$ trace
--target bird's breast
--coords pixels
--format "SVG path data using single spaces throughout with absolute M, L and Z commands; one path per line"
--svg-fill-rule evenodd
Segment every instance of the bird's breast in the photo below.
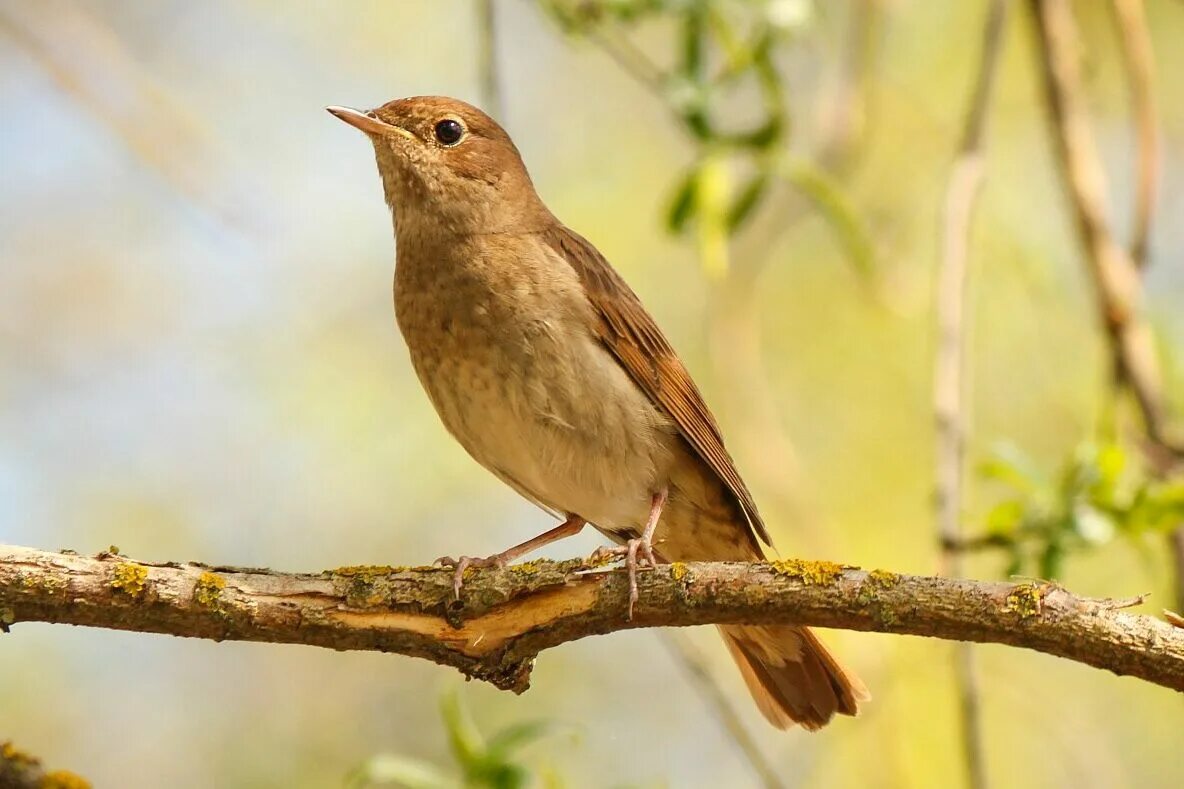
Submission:
M 575 273 L 532 241 L 501 238 L 458 246 L 437 255 L 431 264 L 400 255 L 395 284 L 396 315 L 415 369 L 446 428 L 474 458 L 528 498 L 559 512 L 578 514 L 599 525 L 630 527 L 645 517 L 650 496 L 670 461 L 670 446 L 677 440 L 672 422 L 652 404 L 593 334 L 591 309 Z

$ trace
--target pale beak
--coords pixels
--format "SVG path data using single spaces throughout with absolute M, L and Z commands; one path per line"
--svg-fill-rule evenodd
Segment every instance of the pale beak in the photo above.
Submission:
M 414 135 L 400 127 L 385 122 L 377 118 L 373 112 L 364 112 L 352 108 L 337 106 L 330 106 L 325 109 L 334 116 L 369 135 L 384 135 L 395 133 L 410 137 Z

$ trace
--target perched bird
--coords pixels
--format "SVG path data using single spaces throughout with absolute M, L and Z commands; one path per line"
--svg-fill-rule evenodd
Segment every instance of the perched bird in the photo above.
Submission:
M 394 294 L 396 318 L 418 377 L 447 429 L 475 460 L 524 497 L 564 520 L 558 527 L 491 557 L 439 560 L 454 567 L 458 595 L 465 567 L 500 565 L 591 525 L 615 542 L 627 561 L 634 601 L 638 563 L 761 560 L 770 535 L 724 444 L 720 430 L 685 366 L 634 292 L 591 243 L 556 220 L 537 194 L 519 152 L 507 133 L 485 113 L 459 100 L 441 97 L 398 99 L 369 112 L 330 106 L 327 111 L 365 133 L 373 144 L 397 243 Z M 868 696 L 861 682 L 839 664 L 810 631 L 800 626 L 721 626 L 723 637 L 763 715 L 777 727 L 820 728 L 836 713 L 852 715 Z

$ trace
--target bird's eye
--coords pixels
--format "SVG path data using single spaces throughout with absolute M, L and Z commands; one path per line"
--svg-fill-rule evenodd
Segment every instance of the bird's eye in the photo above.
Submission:
M 456 144 L 460 141 L 464 134 L 464 127 L 459 121 L 452 119 L 445 119 L 438 122 L 434 128 L 434 134 L 437 140 L 442 144 L 446 146 L 451 146 Z

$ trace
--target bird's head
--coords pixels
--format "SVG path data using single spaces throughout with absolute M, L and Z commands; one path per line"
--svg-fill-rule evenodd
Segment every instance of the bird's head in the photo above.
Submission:
M 414 226 L 416 231 L 458 234 L 489 233 L 529 230 L 551 219 L 538 197 L 518 151 L 508 134 L 484 112 L 464 102 L 447 97 L 425 96 L 397 99 L 369 112 L 335 106 L 326 108 L 331 114 L 364 132 L 373 143 L 387 201 L 395 215 L 397 234 Z

